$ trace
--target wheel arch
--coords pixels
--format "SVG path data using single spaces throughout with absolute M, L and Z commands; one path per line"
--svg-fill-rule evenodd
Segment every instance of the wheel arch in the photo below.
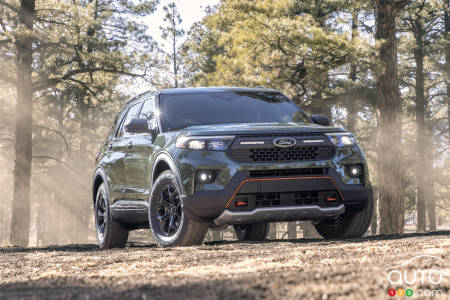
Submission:
M 158 177 L 161 173 L 167 170 L 171 170 L 175 176 L 176 179 L 178 183 L 182 193 L 182 195 L 185 195 L 184 188 L 182 184 L 182 182 L 179 175 L 178 169 L 174 161 L 171 156 L 167 153 L 165 152 L 161 152 L 157 157 L 154 162 L 152 172 L 151 178 L 151 182 L 152 186 Z
M 106 175 L 103 169 L 99 167 L 96 171 L 94 177 L 93 181 L 92 190 L 93 194 L 92 195 L 93 205 L 95 208 L 95 203 L 98 190 L 101 184 L 104 183 L 107 194 L 109 195 L 108 187 L 107 182 Z

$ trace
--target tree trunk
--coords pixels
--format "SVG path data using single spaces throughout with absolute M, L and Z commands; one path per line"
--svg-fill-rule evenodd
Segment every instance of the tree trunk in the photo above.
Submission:
M 81 100 L 79 103 L 80 123 L 80 144 L 79 163 L 81 168 L 80 171 L 81 174 L 85 173 L 88 175 L 90 168 L 88 161 L 83 158 L 92 156 L 88 148 L 90 132 L 89 111 L 90 109 L 89 104 Z M 79 194 L 81 198 L 79 202 L 75 207 L 75 211 L 74 216 L 79 220 L 74 220 L 75 224 L 79 225 L 74 232 L 74 240 L 80 243 L 88 242 L 89 230 L 89 220 L 91 209 L 90 195 L 87 189 Z
M 329 80 L 328 71 L 323 71 L 316 76 L 314 86 L 313 88 L 315 91 L 311 98 L 313 102 L 312 105 L 312 109 L 314 113 L 322 114 L 327 116 L 332 121 L 332 107 L 331 103 L 325 101 L 326 96 L 325 93 L 329 87 Z M 317 10 L 313 13 L 313 17 L 320 27 L 326 29 L 326 14 L 320 6 L 317 6 Z
M 447 102 L 448 126 L 448 141 L 450 145 L 450 45 L 448 42 L 445 49 L 445 72 L 446 88 L 447 92 L 446 96 Z M 450 36 L 450 14 L 449 16 L 450 8 L 450 1 L 446 1 L 444 18 L 445 22 L 445 37 L 447 41 L 449 40 Z M 448 170 L 447 172 L 447 178 L 449 178 L 450 177 L 450 173 Z M 447 196 L 448 194 L 450 196 L 448 185 L 447 187 Z
M 171 21 L 173 33 L 172 46 L 173 67 L 174 79 L 174 87 L 177 88 L 178 86 L 178 64 L 177 41 L 178 37 L 177 28 L 177 18 L 178 12 L 175 5 L 172 8 L 171 17 Z
M 303 232 L 303 238 L 319 238 L 320 236 L 318 232 L 316 230 L 314 226 L 311 222 L 312 221 L 302 221 L 301 223 L 300 221 L 300 226 Z
M 7 215 L 7 206 L 3 203 L 0 202 L 0 247 L 2 246 L 7 239 L 7 226 L 6 228 L 7 221 L 6 221 L 8 216 Z
M 218 241 L 222 240 L 222 231 L 220 230 L 211 230 L 212 241 Z
M 358 112 L 356 108 L 355 101 L 351 102 L 349 101 L 348 100 L 346 109 L 347 111 L 347 130 L 351 132 L 355 132 L 356 126 L 357 114 Z M 352 14 L 352 40 L 354 40 L 358 35 L 358 11 L 354 11 Z M 356 82 L 357 76 L 357 67 L 355 63 L 350 64 L 350 72 L 349 77 L 352 82 Z
M 279 223 L 270 223 L 270 226 L 268 235 L 268 239 L 274 240 L 277 239 L 277 224 Z
M 287 231 L 288 239 L 296 239 L 297 237 L 297 222 L 288 222 L 287 225 Z
M 86 160 L 86 157 L 92 157 L 92 156 L 88 148 L 91 134 L 90 130 L 91 124 L 89 120 L 90 105 L 88 92 L 84 89 L 80 89 L 76 91 L 78 103 L 78 109 L 80 121 L 80 138 L 79 151 L 77 159 L 80 174 L 86 174 L 86 176 L 90 176 L 90 159 Z M 89 238 L 89 227 L 91 212 L 91 206 L 89 189 L 87 185 L 86 188 L 82 190 L 77 194 L 80 198 L 80 201 L 73 203 L 67 203 L 66 207 L 73 207 L 73 214 L 67 217 L 72 218 L 71 223 L 77 226 L 72 226 L 72 230 L 70 239 L 74 242 L 81 243 L 87 242 Z M 94 3 L 93 19 L 98 19 L 99 9 L 99 4 L 98 0 L 89 0 L 89 3 Z M 96 35 L 98 29 L 96 25 L 88 27 L 87 35 L 92 37 Z M 94 53 L 95 49 L 93 43 L 89 42 L 87 44 L 87 53 Z
M 433 156 L 432 137 L 429 133 L 426 141 L 428 145 L 426 149 L 427 153 L 426 158 L 426 171 L 425 175 L 426 179 L 426 189 L 425 187 L 426 197 L 427 201 L 426 201 L 428 221 L 429 225 L 429 231 L 436 231 L 436 209 L 434 191 L 434 181 Z
M 376 160 L 377 180 L 377 184 L 376 186 L 372 186 L 373 190 L 373 194 L 374 206 L 372 218 L 371 223 L 371 232 L 373 236 L 379 232 L 378 226 L 379 224 L 379 190 L 378 185 L 381 180 L 380 164 L 380 160 L 378 159 Z M 379 114 L 375 112 L 376 124 L 376 132 L 379 132 L 380 123 Z M 376 112 L 376 108 L 375 106 L 375 110 Z
M 378 196 L 377 198 L 378 192 L 378 188 L 372 186 L 373 190 L 373 198 L 374 196 L 373 203 L 374 207 L 372 217 L 371 223 L 371 227 L 370 231 L 372 235 L 376 235 L 377 234 L 378 220 Z
M 379 117 L 378 149 L 377 147 L 379 166 L 379 202 L 380 224 L 380 233 L 384 234 L 403 233 L 404 227 L 404 207 L 402 189 L 402 168 L 401 123 L 401 104 L 398 86 L 397 50 L 395 32 L 396 34 L 396 19 L 395 21 L 396 8 L 393 1 L 388 0 L 376 0 L 376 39 L 380 42 L 379 61 L 376 67 L 376 82 L 378 98 L 377 106 Z
M 418 13 L 414 23 L 415 33 L 414 31 L 416 45 L 415 46 L 414 55 L 416 66 L 416 84 L 415 88 L 416 96 L 416 112 L 417 134 L 416 142 L 417 146 L 416 184 L 417 186 L 417 232 L 426 232 L 426 216 L 428 211 L 428 218 L 430 226 L 430 230 L 436 230 L 436 219 L 434 194 L 433 165 L 432 130 L 426 125 L 427 113 L 427 104 L 425 98 L 425 92 L 424 88 L 425 84 L 424 69 L 424 49 L 423 51 L 424 27 L 423 20 Z
M 178 62 L 176 44 L 176 39 L 174 36 L 173 45 L 173 63 L 174 81 L 174 87 L 177 88 L 178 86 L 178 68 L 177 64 Z
M 429 183 L 427 179 L 431 175 L 423 172 L 428 169 L 426 156 L 427 152 L 426 135 L 428 135 L 425 128 L 425 113 L 426 107 L 424 89 L 424 71 L 423 63 L 424 59 L 423 46 L 423 22 L 420 16 L 417 16 L 415 23 L 415 42 L 414 57 L 416 65 L 416 82 L 415 86 L 416 100 L 416 114 L 417 134 L 416 139 L 417 153 L 416 176 L 416 185 L 417 191 L 416 195 L 417 223 L 417 232 L 426 232 L 426 198 L 430 196 L 426 194 L 426 190 Z
M 29 241 L 30 221 L 30 185 L 32 162 L 32 111 L 33 105 L 32 100 L 33 96 L 32 77 L 32 56 L 33 52 L 32 45 L 32 40 L 30 36 L 22 32 L 17 38 L 16 47 L 17 81 L 16 125 L 15 140 L 15 162 L 13 175 L 14 179 L 11 229 L 10 234 L 10 243 L 15 246 L 28 246 Z M 35 6 L 35 0 L 21 0 L 19 15 L 19 22 L 29 34 L 33 29 Z
M 445 51 L 445 59 L 446 57 L 445 66 L 445 76 L 446 80 L 447 96 L 447 105 L 448 121 L 448 125 L 449 143 L 450 145 L 450 45 L 448 42 Z M 450 17 L 449 13 L 450 9 L 450 2 L 448 1 L 447 0 L 444 18 L 445 20 L 445 36 L 447 41 L 448 41 L 450 33 Z

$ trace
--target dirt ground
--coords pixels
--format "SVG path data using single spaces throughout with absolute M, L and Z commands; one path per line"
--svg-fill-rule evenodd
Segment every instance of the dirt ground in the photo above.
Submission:
M 119 299 L 305 299 L 388 299 L 388 288 L 410 288 L 415 292 L 414 296 L 401 298 L 422 298 L 415 295 L 419 289 L 442 290 L 442 296 L 430 297 L 426 299 L 450 299 L 450 231 L 430 234 L 409 234 L 402 236 L 378 236 L 342 241 L 326 241 L 317 239 L 278 240 L 261 243 L 222 242 L 206 243 L 201 246 L 169 249 L 159 247 L 153 244 L 131 243 L 124 249 L 101 251 L 94 245 L 77 245 L 27 249 L 17 248 L 0 248 L 0 299 L 96 299 L 100 298 Z M 408 271 L 438 269 L 444 270 L 444 279 L 437 285 L 416 283 L 410 286 L 391 286 L 387 280 L 388 268 L 400 264 L 418 255 L 433 255 L 443 260 L 424 257 L 404 266 Z

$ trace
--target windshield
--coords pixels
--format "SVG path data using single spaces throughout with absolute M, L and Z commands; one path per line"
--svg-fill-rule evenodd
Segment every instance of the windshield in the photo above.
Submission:
M 194 125 L 222 124 L 237 123 L 257 123 L 276 122 L 285 123 L 289 122 L 310 123 L 303 111 L 285 96 L 277 92 L 212 92 L 206 93 L 175 94 L 162 94 L 160 98 L 161 120 L 164 130 L 168 131 L 183 128 Z

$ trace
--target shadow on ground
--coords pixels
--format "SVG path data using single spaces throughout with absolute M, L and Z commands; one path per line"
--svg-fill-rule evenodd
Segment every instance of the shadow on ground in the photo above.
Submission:
M 234 280 L 229 279 L 187 283 L 177 285 L 176 283 L 160 286 L 149 284 L 138 285 L 124 289 L 121 286 L 105 288 L 105 286 L 95 286 L 95 282 L 73 282 L 73 279 L 61 277 L 52 281 L 33 281 L 31 287 L 28 282 L 19 282 L 11 284 L 0 284 L 0 298 L 5 299 L 48 299 L 51 293 L 51 299 L 161 299 L 169 299 L 167 298 L 178 299 L 182 294 L 183 299 L 264 299 L 268 292 L 271 294 L 266 287 L 259 285 L 254 286 L 250 289 L 248 288 L 251 283 L 251 279 L 240 280 L 241 285 Z

